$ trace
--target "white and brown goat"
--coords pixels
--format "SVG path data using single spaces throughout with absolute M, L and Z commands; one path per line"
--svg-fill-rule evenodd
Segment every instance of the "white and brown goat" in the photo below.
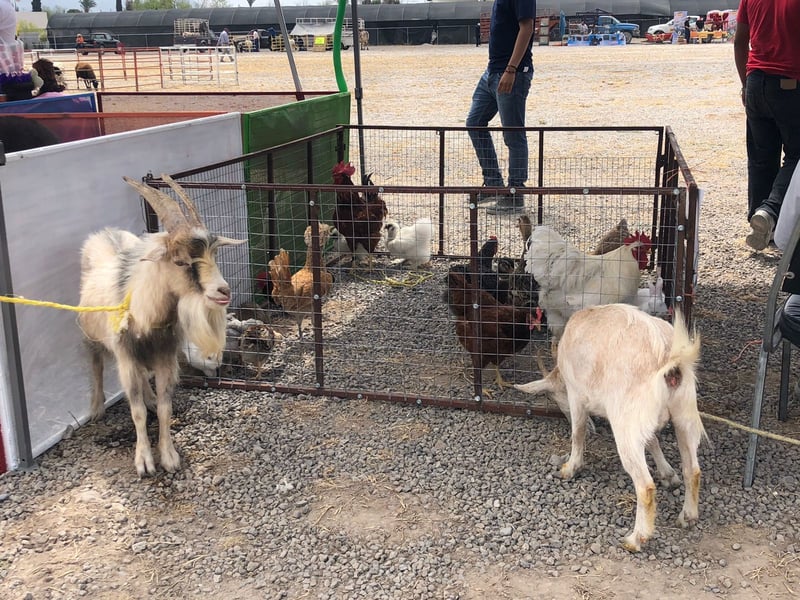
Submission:
M 514 387 L 532 394 L 549 392 L 571 421 L 572 447 L 568 461 L 561 466 L 561 478 L 570 479 L 582 468 L 587 421 L 590 414 L 607 418 L 611 426 L 622 465 L 633 480 L 637 500 L 634 530 L 622 542 L 629 551 L 639 551 L 655 530 L 656 504 L 654 483 L 646 462 L 645 447 L 654 458 L 661 483 L 676 486 L 680 481 L 662 453 L 656 433 L 671 419 L 678 443 L 686 491 L 678 523 L 684 528 L 698 519 L 699 490 L 701 473 L 697 457 L 698 446 L 705 433 L 697 407 L 695 370 L 700 348 L 699 337 L 690 338 L 680 312 L 675 311 L 674 326 L 627 304 L 612 304 L 583 309 L 572 316 L 567 323 L 557 350 L 557 367 L 543 379 Z
M 178 359 L 184 340 L 192 341 L 204 356 L 219 356 L 225 345 L 226 308 L 230 302 L 231 292 L 216 263 L 217 248 L 243 242 L 211 234 L 201 222 L 197 210 L 185 191 L 167 176 L 162 176 L 185 205 L 185 214 L 178 202 L 166 193 L 126 177 L 125 181 L 138 190 L 157 214 L 165 231 L 140 237 L 123 230 L 107 229 L 91 235 L 82 246 L 80 306 L 117 305 L 127 301 L 130 307 L 121 319 L 112 314 L 97 312 L 81 313 L 78 320 L 90 354 L 92 370 L 91 413 L 93 420 L 103 415 L 105 408 L 103 381 L 104 355 L 110 353 L 116 361 L 122 386 L 128 399 L 136 433 L 135 465 L 139 476 L 156 472 L 146 425 L 147 407 L 155 408 L 158 418 L 160 463 L 166 471 L 175 472 L 181 461 L 171 438 L 172 390 L 178 379 Z M 150 382 L 152 375 L 155 383 L 155 393 Z

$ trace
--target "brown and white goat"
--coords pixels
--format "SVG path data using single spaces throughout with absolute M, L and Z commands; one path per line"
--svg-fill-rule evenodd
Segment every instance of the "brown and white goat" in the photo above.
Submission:
M 633 531 L 622 540 L 626 550 L 637 551 L 654 533 L 656 511 L 655 486 L 646 462 L 645 447 L 654 458 L 661 483 L 671 486 L 681 483 L 662 453 L 656 434 L 671 418 L 677 439 L 686 489 L 683 507 L 677 521 L 683 528 L 697 520 L 701 471 L 697 460 L 697 447 L 706 434 L 697 408 L 695 368 L 700 348 L 699 337 L 690 338 L 681 314 L 676 311 L 674 327 L 667 322 L 626 304 L 612 304 L 582 309 L 569 319 L 558 347 L 556 368 L 541 380 L 514 386 L 522 391 L 534 394 L 549 392 L 571 421 L 572 449 L 568 461 L 561 466 L 561 477 L 569 480 L 582 468 L 587 420 L 590 414 L 607 418 L 611 426 L 623 466 L 633 480 L 637 499 L 637 508 Z
M 172 410 L 171 392 L 178 379 L 178 356 L 185 339 L 195 344 L 204 356 L 219 356 L 225 345 L 226 310 L 232 293 L 216 263 L 217 248 L 243 242 L 211 234 L 201 222 L 195 206 L 183 189 L 167 176 L 162 176 L 185 205 L 186 214 L 170 195 L 126 177 L 125 181 L 138 190 L 156 212 L 165 231 L 140 237 L 119 229 L 107 229 L 91 235 L 82 247 L 80 306 L 130 304 L 126 313 L 120 320 L 113 313 L 81 312 L 78 320 L 90 353 L 92 369 L 91 415 L 94 420 L 105 412 L 103 381 L 104 355 L 110 353 L 116 361 L 121 382 L 129 402 L 136 433 L 135 465 L 139 476 L 156 472 L 146 427 L 146 408 L 155 408 L 158 417 L 160 462 L 165 471 L 174 472 L 180 467 L 180 459 L 169 432 Z M 155 394 L 149 381 L 152 375 L 155 383 Z

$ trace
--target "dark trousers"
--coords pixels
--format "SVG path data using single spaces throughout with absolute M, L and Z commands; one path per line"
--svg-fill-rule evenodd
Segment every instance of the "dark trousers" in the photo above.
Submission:
M 800 82 L 754 70 L 747 78 L 745 95 L 746 115 L 746 141 L 748 161 L 748 220 L 758 208 L 763 208 L 777 219 L 788 186 L 800 156 Z

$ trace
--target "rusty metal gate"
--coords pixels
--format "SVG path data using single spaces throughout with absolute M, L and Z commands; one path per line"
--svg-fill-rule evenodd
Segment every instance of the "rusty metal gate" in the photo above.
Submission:
M 467 128 L 354 126 L 339 128 L 222 163 L 173 175 L 189 191 L 211 232 L 248 239 L 248 249 L 234 256 L 222 254 L 218 263 L 233 289 L 228 346 L 221 363 L 205 364 L 205 374 L 187 366 L 184 384 L 293 393 L 365 398 L 529 415 L 550 413 L 553 409 L 544 398 L 534 400 L 511 388 L 498 388 L 489 384 L 488 370 L 475 369 L 455 333 L 453 318 L 444 299 L 448 269 L 459 263 L 475 267 L 480 246 L 493 235 L 498 239 L 495 267 L 500 258 L 520 259 L 524 245 L 515 214 L 490 215 L 477 199 L 482 180 Z M 665 304 L 680 308 L 691 321 L 697 252 L 698 190 L 669 127 L 573 128 L 527 128 L 530 156 L 528 187 L 519 190 L 533 224 L 548 224 L 576 248 L 587 252 L 623 218 L 632 231 L 643 231 L 653 240 L 648 266 L 642 273 L 642 286 L 661 275 Z M 370 265 L 344 264 L 330 243 L 320 246 L 320 223 L 330 223 L 340 186 L 333 185 L 332 167 L 349 156 L 355 164 L 355 186 L 346 191 L 378 193 L 386 204 L 389 217 L 406 226 L 423 217 L 434 222 L 430 264 L 414 271 L 396 264 L 381 242 Z M 297 322 L 271 303 L 265 277 L 269 261 L 282 249 L 288 250 L 293 273 L 308 263 L 306 273 L 319 293 L 323 269 L 336 279 L 325 298 L 314 298 L 299 338 Z M 540 363 L 550 364 L 550 338 L 540 331 L 523 350 L 501 361 L 504 379 L 520 383 L 540 377 Z M 255 322 L 280 335 L 253 348 L 241 331 Z M 490 129 L 502 165 L 508 164 L 500 128 Z M 310 226 L 312 244 L 307 247 L 302 234 Z M 359 176 L 370 175 L 373 186 L 364 186 Z

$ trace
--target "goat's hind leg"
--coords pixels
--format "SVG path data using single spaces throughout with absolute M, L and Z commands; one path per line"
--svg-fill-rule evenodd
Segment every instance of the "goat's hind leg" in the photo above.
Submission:
M 647 449 L 653 458 L 656 465 L 659 480 L 665 488 L 672 489 L 680 485 L 680 479 L 673 468 L 666 459 L 662 451 L 656 433 L 647 445 Z
M 159 440 L 158 445 L 161 465 L 167 472 L 176 472 L 180 467 L 180 457 L 174 446 L 170 429 L 172 417 L 172 390 L 177 380 L 178 368 L 177 361 L 173 361 L 175 365 L 163 365 L 155 368 L 155 380 L 157 404 L 157 410 L 159 429 Z
M 634 440 L 640 439 L 639 432 L 624 430 L 620 430 L 626 428 L 615 428 L 612 422 L 618 452 L 623 466 L 633 480 L 637 501 L 637 505 L 634 528 L 623 540 L 623 547 L 632 552 L 637 552 L 641 550 L 641 544 L 649 540 L 655 530 L 656 506 L 656 493 L 655 486 L 646 462 L 644 446 Z
M 682 415 L 678 417 L 672 416 L 681 459 L 681 463 L 685 486 L 685 494 L 683 507 L 678 519 L 678 524 L 682 527 L 687 527 L 697 521 L 699 517 L 699 495 L 701 475 L 697 453 L 700 441 L 704 434 L 703 426 L 700 418 L 695 409 L 694 414 Z

